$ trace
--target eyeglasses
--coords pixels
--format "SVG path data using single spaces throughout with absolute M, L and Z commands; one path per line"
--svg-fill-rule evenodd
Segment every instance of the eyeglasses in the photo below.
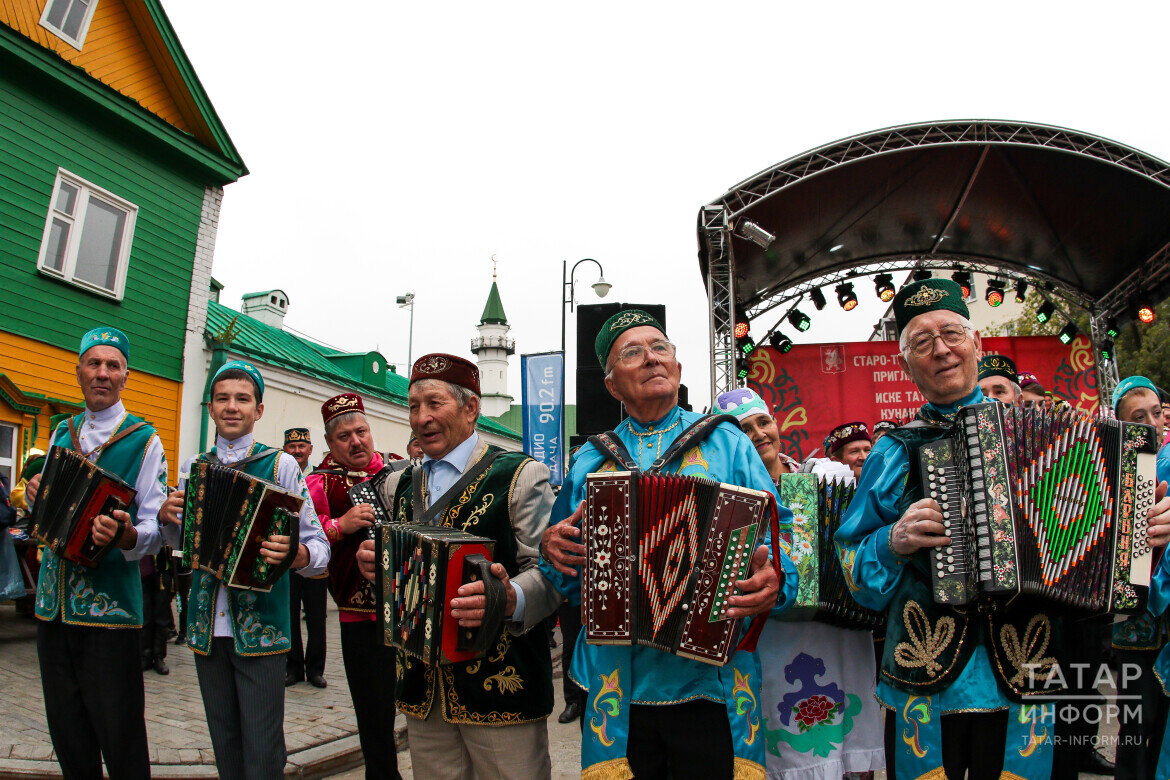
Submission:
M 944 344 L 950 348 L 958 347 L 968 339 L 968 333 L 972 328 L 959 325 L 948 325 L 941 328 L 938 333 L 922 333 L 911 339 L 903 351 L 911 353 L 917 357 L 925 357 L 933 354 L 935 340 L 941 338 Z
M 673 358 L 677 349 L 674 344 L 665 340 L 659 340 L 652 343 L 648 347 L 641 345 L 630 345 L 621 350 L 618 355 L 618 362 L 627 367 L 633 367 L 643 364 L 647 348 L 656 360 L 664 360 Z

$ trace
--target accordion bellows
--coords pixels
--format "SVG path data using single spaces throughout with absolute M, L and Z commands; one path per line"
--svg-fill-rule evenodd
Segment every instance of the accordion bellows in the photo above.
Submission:
M 753 552 L 762 541 L 773 497 L 768 493 L 698 478 L 622 472 L 588 474 L 583 530 L 586 555 L 582 585 L 583 623 L 589 644 L 639 644 L 715 665 L 724 665 L 733 651 L 742 620 L 727 620 L 728 598 L 737 592 L 735 582 L 747 578 Z
M 793 525 L 788 529 L 782 528 L 782 533 L 790 543 L 792 558 L 798 573 L 798 592 L 793 605 L 780 616 L 780 620 L 813 620 L 851 629 L 867 630 L 884 629 L 886 615 L 862 606 L 852 597 L 834 542 L 834 536 L 857 488 L 835 480 L 826 481 L 811 473 L 783 474 L 778 485 L 782 502 L 793 514 Z
M 249 475 L 238 469 L 201 460 L 194 463 L 186 485 L 183 525 L 183 566 L 208 572 L 231 587 L 267 592 L 291 566 L 299 549 L 299 514 L 305 499 L 272 483 Z M 272 535 L 290 536 L 288 555 L 279 563 L 269 563 L 260 553 L 262 542 Z
M 1021 595 L 1074 614 L 1127 613 L 1142 611 L 1148 593 L 1153 557 L 1148 541 L 1147 511 L 1154 505 L 1157 444 L 1152 426 L 1086 416 L 1072 409 L 1014 408 L 991 402 L 963 408 L 953 436 L 920 447 L 921 480 L 927 495 L 939 502 L 952 544 L 929 551 L 935 602 L 962 605 L 978 601 L 1003 603 Z
M 432 665 L 469 661 L 484 655 L 499 639 L 503 623 L 506 598 L 503 583 L 489 572 L 495 543 L 491 540 L 451 528 L 397 523 L 375 526 L 379 611 L 385 644 Z M 462 584 L 484 580 L 486 602 L 485 615 L 479 628 L 464 628 L 452 617 L 450 603 Z
M 33 526 L 32 534 L 57 556 L 94 569 L 119 540 L 121 530 L 108 544 L 98 547 L 91 538 L 93 520 L 100 515 L 108 516 L 115 510 L 125 511 L 136 498 L 136 490 L 110 472 L 105 470 L 73 451 L 57 445 L 50 450 L 43 473 L 40 491 L 33 505 L 30 520 Z

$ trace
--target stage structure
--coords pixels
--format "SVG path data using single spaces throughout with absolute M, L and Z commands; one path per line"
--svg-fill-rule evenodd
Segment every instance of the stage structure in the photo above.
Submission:
M 1052 304 L 1051 318 L 1070 323 L 1077 314 L 1089 314 L 1102 398 L 1107 398 L 1117 381 L 1116 363 L 1099 350 L 1113 351 L 1109 332 L 1135 318 L 1138 307 L 1158 303 L 1170 290 L 1170 164 L 1110 140 L 1063 128 L 1006 121 L 961 120 L 900 126 L 845 139 L 792 158 L 747 179 L 698 212 L 699 261 L 709 296 L 713 395 L 741 384 L 746 374 L 745 341 L 736 339 L 735 324 L 746 320 L 760 336 L 759 344 L 782 339 L 789 315 L 797 310 L 814 318 L 822 306 L 837 306 L 836 286 L 855 282 L 857 296 L 872 294 L 861 282 L 876 274 L 910 270 L 948 276 L 957 272 L 988 274 L 1004 282 L 1009 296 L 1020 282 Z

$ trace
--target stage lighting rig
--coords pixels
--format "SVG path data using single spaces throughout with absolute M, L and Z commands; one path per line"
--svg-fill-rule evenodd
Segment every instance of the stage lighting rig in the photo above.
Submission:
M 748 357 L 756 350 L 756 345 L 753 339 L 749 336 L 745 338 L 737 340 L 737 345 L 744 358 Z
M 1022 280 L 1018 280 L 1015 285 L 1015 301 L 1018 303 L 1024 303 L 1028 287 L 1028 283 Z
M 757 224 L 749 220 L 744 220 L 739 225 L 738 231 L 741 236 L 753 242 L 763 249 L 767 249 L 776 241 L 776 236 L 772 234 Z
M 985 298 L 988 305 L 994 308 L 999 306 L 1004 302 L 1005 282 L 1000 280 L 989 279 L 987 283 L 987 289 L 985 293 Z
M 932 278 L 932 272 L 928 269 L 918 269 L 913 272 L 912 277 L 913 281 L 923 281 Z
M 875 275 L 875 292 L 879 299 L 884 302 L 888 302 L 893 299 L 895 293 L 895 289 L 892 282 L 892 275 L 887 273 Z
M 787 353 L 793 348 L 793 343 L 791 339 L 784 334 L 778 331 L 774 331 L 769 337 L 769 344 L 778 351 L 783 354 Z
M 835 290 L 839 303 L 843 310 L 850 311 L 858 305 L 858 300 L 854 290 L 854 284 L 847 282 L 837 285 Z
M 1115 347 L 1113 339 L 1105 339 L 1100 346 L 1100 354 L 1103 362 L 1111 362 L 1114 358 L 1114 353 Z
M 1075 339 L 1078 334 L 1079 330 L 1075 323 L 1069 321 L 1059 333 L 1058 337 L 1063 344 L 1069 344 Z
M 811 321 L 809 317 L 801 312 L 797 309 L 793 309 L 788 315 L 787 319 L 791 326 L 802 333 L 808 331 L 811 326 Z
M 1043 324 L 1049 321 L 1052 316 L 1055 312 L 1055 306 L 1051 302 L 1046 300 L 1038 309 L 1035 316 L 1038 323 Z
M 750 323 L 745 320 L 740 320 L 735 323 L 734 330 L 734 335 L 736 339 L 741 339 L 747 337 L 750 331 Z
M 960 287 L 964 298 L 969 299 L 972 295 L 973 286 L 971 274 L 968 272 L 958 271 L 952 274 L 952 278 Z
M 1110 339 L 1116 339 L 1120 334 L 1120 329 L 1115 317 L 1107 317 L 1105 325 L 1105 330 L 1106 336 Z
M 823 310 L 826 305 L 826 300 L 824 295 L 820 288 L 814 288 L 810 293 L 810 297 L 813 304 L 817 311 Z
M 1135 315 L 1137 319 L 1145 325 L 1149 325 L 1157 320 L 1157 313 L 1153 301 L 1144 296 L 1135 301 Z

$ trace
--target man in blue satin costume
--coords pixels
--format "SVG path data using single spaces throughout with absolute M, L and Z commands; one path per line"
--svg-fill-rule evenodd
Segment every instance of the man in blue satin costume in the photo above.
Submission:
M 764 746 L 760 726 L 765 715 L 759 708 L 760 666 L 756 654 L 742 649 L 722 668 L 641 646 L 594 645 L 578 640 L 570 674 L 587 692 L 583 729 L 582 776 L 588 780 L 639 778 L 764 778 Z M 623 402 L 629 415 L 614 431 L 640 469 L 645 470 L 701 415 L 683 411 L 677 404 L 681 367 L 661 325 L 644 311 L 626 309 L 604 323 L 596 341 L 598 360 L 607 369 L 606 384 L 611 394 Z M 542 546 L 542 568 L 559 593 L 575 605 L 580 603 L 579 574 L 584 548 L 577 542 L 588 473 L 619 470 L 593 443 L 578 450 L 552 513 Z M 663 472 L 705 477 L 774 494 L 774 485 L 752 444 L 735 423 L 726 422 L 667 464 Z M 796 570 L 787 554 L 782 552 L 783 583 L 778 581 L 764 545 L 753 556 L 751 577 L 738 583 L 742 595 L 733 597 L 735 617 L 781 611 L 796 597 Z M 791 515 L 781 506 L 782 522 Z
M 987 401 L 976 381 L 980 343 L 957 284 L 945 279 L 928 279 L 905 285 L 893 301 L 900 339 L 899 363 L 927 400 L 913 422 L 886 435 L 872 450 L 856 493 L 835 539 L 853 596 L 866 607 L 889 610 L 889 630 L 877 690 L 878 701 L 887 709 L 887 771 L 894 777 L 946 776 L 1047 778 L 1051 772 L 1053 705 L 1031 705 L 1026 697 L 1055 664 L 1059 645 L 1059 621 L 1021 605 L 981 617 L 932 602 L 926 550 L 950 544 L 941 508 L 933 498 L 924 498 L 918 474 L 917 447 L 947 434 L 961 407 Z M 1165 514 L 1170 501 L 1153 507 L 1158 514 Z

